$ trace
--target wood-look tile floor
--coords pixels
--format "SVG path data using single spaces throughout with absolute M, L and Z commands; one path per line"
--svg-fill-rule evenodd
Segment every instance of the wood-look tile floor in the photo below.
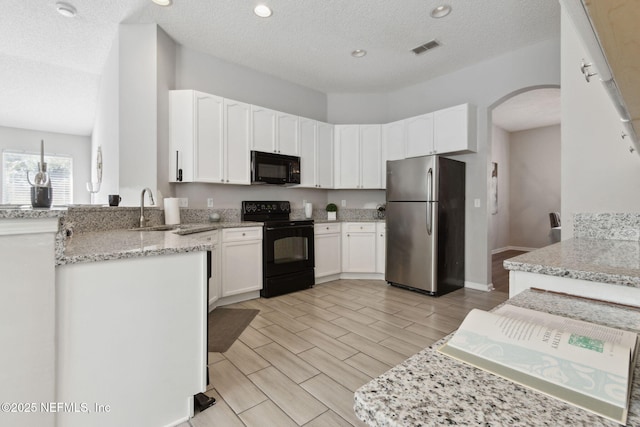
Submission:
M 269 299 L 257 299 L 227 306 L 231 308 L 257 308 L 260 312 L 231 348 L 225 353 L 209 353 L 210 388 L 206 393 L 216 399 L 218 403 L 192 418 L 191 422 L 195 427 L 242 426 L 362 426 L 353 411 L 353 393 L 358 388 L 454 330 L 472 308 L 490 309 L 509 298 L 506 292 L 486 292 L 462 289 L 437 298 L 390 286 L 383 281 L 367 280 L 340 280 L 318 285 L 311 289 Z

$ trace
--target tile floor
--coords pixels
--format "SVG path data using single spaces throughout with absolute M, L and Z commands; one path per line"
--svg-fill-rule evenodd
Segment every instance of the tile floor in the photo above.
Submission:
M 456 329 L 461 321 L 472 308 L 490 309 L 506 300 L 509 294 L 503 292 L 484 292 L 464 289 L 436 298 L 387 285 L 385 281 L 365 280 L 340 280 L 318 285 L 311 289 L 269 299 L 258 299 L 228 306 L 254 308 L 261 311 L 226 353 L 209 353 L 209 369 L 212 381 L 207 394 L 216 398 L 218 403 L 192 418 L 191 423 L 195 427 L 242 426 L 363 426 L 353 413 L 353 392 L 362 385 Z M 187 422 L 179 427 L 189 427 Z

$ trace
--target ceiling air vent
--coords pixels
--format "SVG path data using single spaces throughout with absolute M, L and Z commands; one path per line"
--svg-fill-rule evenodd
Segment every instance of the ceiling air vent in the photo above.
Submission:
M 412 48 L 412 52 L 416 55 L 418 55 L 435 48 L 441 45 L 440 44 L 437 40 L 432 40 L 424 44 L 413 49 Z

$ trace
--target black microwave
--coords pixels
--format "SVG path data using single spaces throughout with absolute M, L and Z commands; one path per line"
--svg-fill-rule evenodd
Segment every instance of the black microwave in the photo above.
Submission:
M 289 184 L 300 184 L 300 157 L 255 151 L 251 151 L 251 182 L 255 183 L 278 184 L 282 185 Z

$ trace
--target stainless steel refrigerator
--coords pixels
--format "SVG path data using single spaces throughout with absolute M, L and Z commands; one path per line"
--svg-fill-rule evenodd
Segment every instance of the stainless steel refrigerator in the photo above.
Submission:
M 386 261 L 385 278 L 390 284 L 414 289 L 433 295 L 441 295 L 464 286 L 465 202 L 465 163 L 434 155 L 387 162 L 386 219 Z

